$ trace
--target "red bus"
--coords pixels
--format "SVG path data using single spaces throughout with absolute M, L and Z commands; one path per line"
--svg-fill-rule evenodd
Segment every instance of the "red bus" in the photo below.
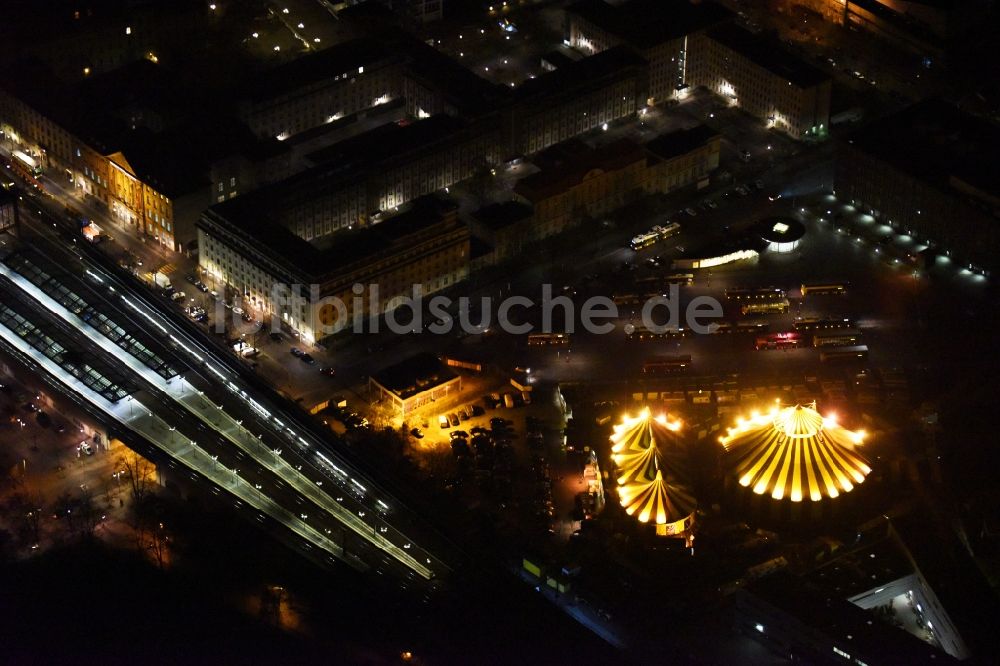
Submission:
M 795 332 L 779 332 L 762 336 L 758 336 L 755 341 L 755 350 L 773 350 L 798 348 L 801 343 L 801 335 Z

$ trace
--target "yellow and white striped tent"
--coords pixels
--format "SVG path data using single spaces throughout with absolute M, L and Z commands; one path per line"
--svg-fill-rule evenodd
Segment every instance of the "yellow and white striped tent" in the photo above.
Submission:
M 719 439 L 729 454 L 732 469 L 741 485 L 750 488 L 757 494 L 770 494 L 776 501 L 786 498 L 799 503 L 805 496 L 814 501 L 836 497 L 863 482 L 871 470 L 868 463 L 858 450 L 865 438 L 865 431 L 852 431 L 838 425 L 835 418 L 820 416 L 813 402 L 811 406 L 776 407 L 765 413 L 754 413 L 748 418 L 741 418 Z
M 634 515 L 642 523 L 655 522 L 659 534 L 680 534 L 688 530 L 692 524 L 696 501 L 689 491 L 676 477 L 683 465 L 678 432 L 681 426 L 679 421 L 671 421 L 664 415 L 653 417 L 647 407 L 635 417 L 626 417 L 615 427 L 611 437 L 612 455 L 617 471 L 617 483 L 620 502 L 628 515 Z

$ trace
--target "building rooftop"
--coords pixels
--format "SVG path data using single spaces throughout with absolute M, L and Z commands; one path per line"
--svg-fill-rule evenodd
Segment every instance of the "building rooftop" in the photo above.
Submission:
M 962 195 L 971 195 L 995 209 L 1000 209 L 1000 172 L 993 166 L 1000 149 L 1000 128 L 985 120 L 967 113 L 939 99 L 929 99 L 887 117 L 877 120 L 851 135 L 847 141 L 855 147 L 930 185 Z
M 516 201 L 507 201 L 489 204 L 472 213 L 474 218 L 493 231 L 499 231 L 532 216 L 532 206 Z
M 524 178 L 517 182 L 514 189 L 515 193 L 533 202 L 549 197 L 572 188 L 596 173 L 618 170 L 645 159 L 645 154 L 640 146 L 629 139 L 623 138 L 597 148 L 591 148 L 581 140 L 574 139 L 555 145 L 544 151 L 534 160 L 540 171 Z
M 370 226 L 337 232 L 316 242 L 307 241 L 279 223 L 274 222 L 264 204 L 251 193 L 211 207 L 205 215 L 213 221 L 222 223 L 239 231 L 261 250 L 290 272 L 307 276 L 317 283 L 351 265 L 363 263 L 382 253 L 391 254 L 451 218 L 449 230 L 463 225 L 454 214 L 458 207 L 453 200 L 435 195 L 426 195 L 415 200 L 402 212 Z
M 547 64 L 556 69 L 570 65 L 577 60 L 575 60 L 561 50 L 555 49 L 545 53 L 540 57 L 540 61 Z
M 350 164 L 358 167 L 369 164 L 376 164 L 389 159 L 395 160 L 401 155 L 414 151 L 423 150 L 436 143 L 447 140 L 467 126 L 465 122 L 442 113 L 428 118 L 402 124 L 394 122 L 385 124 L 353 137 L 309 154 L 307 158 L 317 165 L 332 164 Z
M 390 53 L 384 45 L 373 39 L 359 38 L 332 46 L 317 52 L 305 55 L 254 77 L 245 85 L 244 94 L 254 102 L 275 97 L 345 73 L 357 72 L 359 67 L 372 66 L 379 61 L 391 58 Z
M 729 10 L 713 2 L 706 1 L 694 3 L 687 0 L 633 0 L 624 4 L 612 5 L 602 0 L 581 0 L 567 7 L 567 12 L 577 15 L 618 37 L 629 44 L 640 49 L 649 48 L 674 39 L 680 38 L 730 19 L 733 15 Z
M 647 62 L 626 46 L 617 46 L 567 65 L 556 70 L 525 81 L 513 91 L 513 98 L 518 101 L 533 100 L 537 97 L 552 95 L 565 95 L 578 88 L 592 85 L 610 77 L 620 77 L 623 71 L 632 68 L 644 68 Z
M 120 152 L 139 178 L 161 193 L 173 199 L 208 185 L 208 169 L 212 160 L 234 152 L 254 152 L 263 148 L 243 124 L 216 110 L 216 106 L 207 102 L 203 92 L 184 83 L 169 69 L 145 59 L 139 59 L 117 69 L 72 83 L 60 81 L 39 61 L 24 61 L 4 79 L 3 86 L 41 114 L 51 119 L 105 156 Z
M 829 75 L 803 61 L 788 51 L 778 39 L 755 34 L 734 24 L 723 24 L 709 30 L 707 34 L 714 40 L 743 55 L 751 61 L 796 86 L 802 88 L 814 86 L 830 79 Z
M 678 130 L 662 134 L 645 144 L 645 149 L 657 157 L 665 160 L 684 155 L 704 145 L 719 134 L 706 125 L 698 125 L 691 128 Z
M 870 613 L 838 596 L 830 596 L 808 586 L 801 580 L 785 572 L 779 572 L 750 583 L 746 588 L 746 592 L 825 636 L 849 654 L 870 664 L 891 663 L 951 663 L 955 660 L 946 653 L 899 629 L 873 618 Z
M 459 376 L 439 360 L 435 355 L 428 353 L 422 353 L 410 357 L 398 363 L 373 374 L 372 378 L 381 386 L 404 400 L 413 395 L 431 389 L 454 379 Z
M 510 94 L 504 87 L 485 80 L 450 57 L 413 36 L 398 25 L 398 17 L 378 2 L 362 2 L 345 8 L 338 13 L 338 17 L 346 24 L 354 26 L 370 36 L 383 42 L 394 52 L 401 53 L 405 58 L 409 75 L 444 97 L 446 104 L 465 117 L 487 114 L 501 106 Z

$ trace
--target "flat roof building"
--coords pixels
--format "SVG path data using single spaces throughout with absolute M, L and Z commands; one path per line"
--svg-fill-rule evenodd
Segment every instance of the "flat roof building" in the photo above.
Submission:
M 461 377 L 434 355 L 427 353 L 410 357 L 394 365 L 374 373 L 369 379 L 369 395 L 372 402 L 388 401 L 393 413 L 404 419 L 416 409 L 461 391 L 462 387 Z
M 251 194 L 207 209 L 199 221 L 199 264 L 220 287 L 224 285 L 243 298 L 244 309 L 264 317 L 276 317 L 312 342 L 345 329 L 358 326 L 399 306 L 417 284 L 425 295 L 461 282 L 468 274 L 470 234 L 467 225 L 459 220 L 455 203 L 432 195 L 419 199 L 402 212 L 373 225 L 341 231 L 310 242 L 277 220 L 272 210 Z M 287 292 L 297 284 L 304 292 L 297 298 Z M 355 285 L 362 285 L 362 295 L 353 290 Z
M 829 129 L 831 82 L 829 75 L 794 56 L 775 38 L 752 33 L 734 24 L 723 24 L 708 30 L 692 46 L 688 64 L 691 85 L 703 86 L 765 122 L 767 126 L 783 132 L 796 139 L 824 135 Z
M 834 186 L 838 198 L 850 202 L 884 222 L 932 245 L 940 253 L 948 253 L 970 270 L 995 270 L 999 264 L 995 250 L 1000 244 L 1000 178 L 993 165 L 1000 150 L 1000 130 L 994 125 L 939 99 L 930 99 L 874 122 L 849 136 L 840 143 L 836 156 Z
M 648 95 L 650 104 L 657 104 L 682 94 L 687 86 L 687 64 L 690 37 L 706 29 L 728 20 L 732 17 L 732 12 L 713 2 L 690 2 L 686 0 L 637 0 L 613 5 L 601 0 L 581 0 L 567 7 L 566 32 L 565 37 L 570 45 L 586 53 L 598 53 L 617 45 L 626 44 L 648 61 Z

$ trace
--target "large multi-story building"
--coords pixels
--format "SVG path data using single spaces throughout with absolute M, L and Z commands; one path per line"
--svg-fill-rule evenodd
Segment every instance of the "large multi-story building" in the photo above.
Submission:
M 398 98 L 402 93 L 400 57 L 375 40 L 362 38 L 345 42 L 289 62 L 254 78 L 242 93 L 238 105 L 238 115 L 257 136 L 284 140 L 299 133 Z
M 534 207 L 529 238 L 539 239 L 560 233 L 590 216 L 598 216 L 620 207 L 642 194 L 647 174 L 647 156 L 640 145 L 628 139 L 622 139 L 594 150 L 578 139 L 558 144 L 544 151 L 533 160 L 541 170 L 519 181 L 513 189 L 518 199 Z
M 692 85 L 702 86 L 730 100 L 732 104 L 765 121 L 767 125 L 783 132 L 796 139 L 825 133 L 829 128 L 831 80 L 827 74 L 788 53 L 777 39 L 754 34 L 733 24 L 724 24 L 708 30 L 693 46 L 689 55 L 688 72 Z
M 850 202 L 889 224 L 930 243 L 964 263 L 993 270 L 999 265 L 994 249 L 1000 245 L 1000 180 L 993 165 L 1000 150 L 1000 130 L 987 121 L 970 115 L 940 100 L 928 100 L 871 124 L 845 139 L 838 147 L 835 170 L 835 191 L 838 198 Z
M 312 342 L 394 309 L 419 284 L 424 295 L 450 287 L 466 278 L 469 264 L 469 229 L 457 216 L 457 205 L 436 196 L 423 197 L 401 213 L 374 225 L 309 241 L 278 221 L 275 209 L 252 194 L 219 204 L 205 211 L 198 224 L 201 268 L 213 279 L 244 297 L 247 309 L 262 317 L 278 318 Z M 288 298 L 298 284 L 301 298 Z
M 514 101 L 510 109 L 510 143 L 514 154 L 530 154 L 598 127 L 635 114 L 646 102 L 646 62 L 625 46 L 611 48 L 524 83 L 513 92 Z
M 276 221 L 308 242 L 348 229 L 366 224 L 420 196 L 444 189 L 489 168 L 499 160 L 497 128 L 469 124 L 445 114 L 412 122 L 386 124 L 308 155 L 307 159 L 316 166 L 285 180 L 263 188 L 248 195 L 268 204 Z
M 215 18 L 207 4 L 198 0 L 145 0 L 141 2 L 115 2 L 95 1 L 80 3 L 25 2 L 9 7 L 0 26 L 0 39 L 7 47 L 0 56 L 0 62 L 7 66 L 29 57 L 40 60 L 62 77 L 94 75 L 116 69 L 143 57 L 156 57 L 179 44 L 196 43 L 204 38 Z
M 667 193 L 694 184 L 698 189 L 707 186 L 709 175 L 718 168 L 721 150 L 721 135 L 704 124 L 687 129 L 678 130 L 661 135 L 644 145 L 649 158 L 647 163 L 646 192 Z
M 194 221 L 210 201 L 208 163 L 216 154 L 224 153 L 249 137 L 243 128 L 193 111 L 199 101 L 186 99 L 179 86 L 160 66 L 146 58 L 105 74 L 81 78 L 76 84 L 55 79 L 47 68 L 27 63 L 12 70 L 0 88 L 0 129 L 4 131 L 5 149 L 30 155 L 47 176 L 104 207 L 121 223 L 135 228 L 170 250 L 189 249 L 194 239 Z
M 593 149 L 580 139 L 573 139 L 544 150 L 531 160 L 539 170 L 517 182 L 514 188 L 516 202 L 528 206 L 529 215 L 524 215 L 524 208 L 512 205 L 489 206 L 479 211 L 477 233 L 494 247 L 495 260 L 499 261 L 515 256 L 523 244 L 558 234 L 589 218 L 596 218 L 626 205 L 644 194 L 665 193 L 687 186 L 707 186 L 709 174 L 718 167 L 721 137 L 705 125 L 665 134 L 642 146 L 626 138 Z
M 707 28 L 729 20 L 731 13 L 721 6 L 709 1 L 695 3 L 684 0 L 635 0 L 622 4 L 612 5 L 602 0 L 581 0 L 567 7 L 565 37 L 570 46 L 586 53 L 598 53 L 622 44 L 628 45 L 648 62 L 648 104 L 654 105 L 679 96 L 687 89 L 687 73 L 690 41 Z

